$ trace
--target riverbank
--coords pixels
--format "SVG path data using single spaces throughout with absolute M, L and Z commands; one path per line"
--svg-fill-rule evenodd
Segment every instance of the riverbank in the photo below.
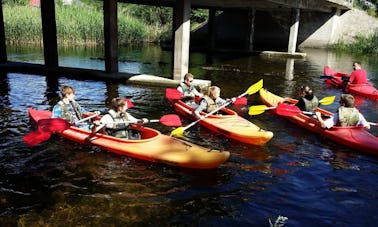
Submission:
M 57 40 L 59 44 L 68 45 L 103 45 L 104 41 L 103 22 L 103 13 L 91 7 L 83 7 L 75 5 L 67 6 L 56 5 Z M 40 12 L 39 8 L 27 6 L 11 6 L 3 4 L 4 23 L 5 23 L 6 42 L 14 44 L 25 44 L 42 45 L 42 25 Z M 118 29 L 119 45 L 124 45 L 130 43 L 158 42 L 162 35 L 166 33 L 169 26 L 149 25 L 139 19 L 130 16 L 127 14 L 118 13 Z

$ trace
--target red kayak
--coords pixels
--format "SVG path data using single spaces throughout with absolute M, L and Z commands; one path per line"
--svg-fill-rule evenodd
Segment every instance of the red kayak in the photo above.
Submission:
M 378 91 L 372 84 L 369 83 L 365 84 L 350 84 L 343 90 L 348 93 L 355 94 L 365 97 L 373 99 L 378 99 Z M 325 66 L 323 72 L 324 70 L 324 76 L 326 83 L 331 85 L 335 87 L 335 88 L 342 89 L 343 87 L 343 82 L 342 78 L 345 77 L 349 77 L 348 73 L 339 72 L 332 70 L 329 66 Z
M 319 121 L 311 116 L 308 116 L 302 113 L 298 113 L 293 115 L 282 116 L 294 123 L 306 129 L 326 137 L 327 138 L 338 143 L 360 151 L 376 155 L 378 155 L 378 138 L 370 133 L 362 127 L 358 126 L 339 127 L 335 126 L 330 129 L 323 129 L 320 124 Z M 276 106 L 280 103 L 284 101 L 284 98 L 274 94 L 264 89 L 262 89 L 259 91 L 262 102 L 266 105 L 270 107 Z M 329 116 L 333 114 L 323 109 L 318 108 L 318 111 L 324 115 Z M 288 101 L 294 105 L 298 100 L 292 99 Z M 271 110 L 275 112 L 277 109 Z

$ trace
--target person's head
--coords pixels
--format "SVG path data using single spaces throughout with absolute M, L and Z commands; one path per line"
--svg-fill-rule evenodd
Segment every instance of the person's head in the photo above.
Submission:
M 194 76 L 190 73 L 186 73 L 184 77 L 184 83 L 188 85 L 190 85 L 193 81 Z
M 357 61 L 354 61 L 353 64 L 353 70 L 361 69 L 361 62 Z
M 313 92 L 311 88 L 307 85 L 302 85 L 299 91 L 300 98 L 301 97 L 303 97 L 309 100 L 313 99 Z
M 348 94 L 342 94 L 340 97 L 340 105 L 343 106 L 350 108 L 354 107 L 354 97 L 352 95 Z
M 208 89 L 208 96 L 213 99 L 215 100 L 216 99 L 219 97 L 220 97 L 220 88 L 216 86 L 210 86 Z
M 121 113 L 125 113 L 128 107 L 127 103 L 125 99 L 120 97 L 115 97 L 117 98 L 113 98 L 111 102 L 111 109 L 112 109 L 117 112 Z
M 67 98 L 71 100 L 69 101 L 73 100 L 75 92 L 74 88 L 70 86 L 64 85 L 66 86 L 63 86 L 61 90 L 61 94 L 63 98 Z

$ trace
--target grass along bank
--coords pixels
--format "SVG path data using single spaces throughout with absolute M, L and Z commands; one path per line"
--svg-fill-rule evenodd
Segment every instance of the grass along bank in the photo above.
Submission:
M 101 45 L 104 43 L 103 18 L 102 12 L 91 7 L 82 7 L 74 5 L 70 6 L 64 6 L 56 5 L 57 40 L 59 44 L 68 45 Z M 42 44 L 42 25 L 40 8 L 25 6 L 15 6 L 3 5 L 4 23 L 7 43 L 16 44 Z M 156 42 L 160 41 L 162 34 L 166 34 L 170 26 L 148 25 L 141 20 L 130 16 L 119 10 L 118 15 L 118 25 L 119 45 L 124 45 L 129 43 L 150 42 Z
M 378 54 L 378 31 L 375 31 L 372 35 L 368 36 L 366 36 L 360 35 L 355 38 L 356 41 L 352 43 L 348 44 L 343 41 L 342 40 L 335 44 L 331 46 L 333 48 L 338 51 L 344 51 L 349 53 L 372 54 Z

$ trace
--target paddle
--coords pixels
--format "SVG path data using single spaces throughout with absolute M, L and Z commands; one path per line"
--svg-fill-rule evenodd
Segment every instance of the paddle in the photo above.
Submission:
M 37 123 L 38 128 L 37 131 L 29 133 L 29 134 L 24 136 L 23 139 L 26 144 L 31 147 L 36 145 L 49 139 L 51 135 L 51 133 L 64 131 L 65 130 L 69 128 L 70 126 L 75 125 L 88 120 L 95 117 L 99 115 L 100 114 L 94 114 L 92 115 L 77 121 L 75 123 L 71 124 L 67 121 L 65 119 L 59 118 L 52 118 L 40 119 Z
M 337 78 L 335 76 L 327 75 L 322 75 L 321 74 L 320 79 L 330 79 Z
M 158 122 L 166 126 L 173 127 L 183 126 L 182 125 L 182 123 L 178 115 L 174 114 L 166 114 L 168 115 L 163 115 L 160 119 L 156 119 L 148 120 L 147 124 L 148 123 L 156 123 Z M 92 134 L 97 132 L 105 126 L 107 124 L 101 124 L 96 127 L 97 128 L 92 129 Z M 126 122 L 118 123 L 119 124 L 123 124 L 127 123 L 134 124 L 139 123 L 139 121 L 130 121 Z M 116 123 L 111 123 L 114 124 L 118 124 Z
M 269 107 L 265 105 L 257 105 L 249 107 L 249 111 L 248 114 L 251 115 L 258 115 L 266 111 L 267 110 L 276 109 L 277 107 L 278 106 Z M 336 97 L 337 96 L 328 96 L 318 101 L 323 105 L 329 105 L 333 103 Z M 292 106 L 294 105 L 285 104 L 288 106 Z M 302 112 L 296 105 L 295 107 Z M 294 115 L 298 113 L 297 111 L 296 113 L 290 115 Z M 291 110 L 287 109 L 287 113 L 288 112 Z M 311 112 L 306 112 L 309 113 Z M 291 113 L 293 113 L 292 111 Z M 277 110 L 278 112 L 278 109 Z
M 130 99 L 126 98 L 125 97 L 126 104 L 127 102 L 127 107 L 128 109 L 134 107 L 134 105 L 131 101 Z
M 183 98 L 183 94 L 181 92 L 174 88 L 167 88 L 166 91 L 166 98 L 171 100 L 175 100 Z M 247 103 L 247 98 L 243 97 L 238 97 L 234 103 L 232 104 L 236 106 L 246 105 Z
M 210 112 L 203 116 L 203 118 L 198 119 L 190 124 L 184 127 L 179 127 L 174 130 L 171 132 L 171 136 L 184 137 L 183 135 L 184 131 L 195 125 L 197 123 L 207 117 L 215 113 L 221 109 L 232 103 L 232 101 L 227 101 L 226 103 L 214 110 Z M 252 85 L 243 93 L 236 98 L 240 98 L 243 97 L 248 94 L 249 95 L 253 94 L 259 91 L 263 86 L 263 81 L 262 79 L 256 83 Z

